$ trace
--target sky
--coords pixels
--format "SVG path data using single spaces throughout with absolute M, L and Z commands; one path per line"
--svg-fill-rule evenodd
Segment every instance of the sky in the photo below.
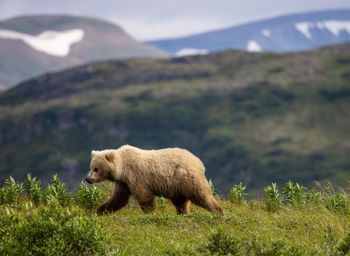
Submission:
M 2 20 L 20 15 L 35 14 L 69 14 L 81 16 L 89 16 L 104 19 L 120 26 L 136 39 L 144 41 L 149 40 L 179 37 L 211 30 L 224 28 L 259 20 L 288 14 L 331 9 L 350 9 L 350 0 L 246 0 L 242 1 L 234 0 L 145 0 L 51 0 L 0 0 L 0 19 Z

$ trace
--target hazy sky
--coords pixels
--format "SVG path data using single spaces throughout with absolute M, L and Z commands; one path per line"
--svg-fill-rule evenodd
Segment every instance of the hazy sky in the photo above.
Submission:
M 350 9 L 350 0 L 246 0 L 242 1 L 234 0 L 146 0 L 45 0 L 0 0 L 0 19 L 5 19 L 19 15 L 30 14 L 71 14 L 97 17 L 110 21 L 119 25 L 135 38 L 141 40 L 177 37 L 205 31 L 244 23 L 286 14 L 329 9 Z

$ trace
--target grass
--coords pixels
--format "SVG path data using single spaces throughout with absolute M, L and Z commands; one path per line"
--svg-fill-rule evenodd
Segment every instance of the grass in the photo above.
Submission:
M 50 185 L 45 189 L 40 189 L 40 182 L 28 175 L 25 184 L 25 191 L 16 189 L 22 185 L 10 178 L 4 187 L 0 189 L 0 254 L 12 251 L 12 255 L 219 255 L 323 255 L 327 256 L 340 255 L 350 255 L 350 194 L 344 191 L 337 192 L 330 184 L 322 185 L 319 190 L 308 190 L 298 184 L 288 182 L 281 190 L 274 184 L 265 188 L 265 199 L 246 200 L 245 186 L 241 184 L 233 186 L 232 192 L 237 200 L 219 200 L 224 210 L 224 215 L 210 213 L 198 207 L 192 205 L 190 215 L 177 215 L 175 208 L 170 202 L 162 198 L 157 198 L 155 213 L 144 214 L 133 199 L 126 207 L 112 214 L 101 216 L 95 214 L 96 206 L 107 198 L 113 189 L 112 184 L 102 184 L 95 188 L 81 184 L 80 189 L 73 194 L 67 192 L 65 184 L 61 183 L 57 176 L 53 177 Z M 39 202 L 32 196 L 39 192 L 42 196 Z M 18 200 L 7 200 L 7 196 L 14 198 Z

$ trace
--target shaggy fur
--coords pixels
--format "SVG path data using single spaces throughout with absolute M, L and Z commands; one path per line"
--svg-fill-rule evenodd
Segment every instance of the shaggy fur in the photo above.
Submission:
M 95 183 L 105 180 L 109 180 L 115 182 L 115 189 L 112 195 L 105 203 L 98 207 L 97 212 L 100 214 L 118 210 L 127 204 L 132 194 L 139 203 L 141 208 L 144 212 L 150 212 L 154 210 L 154 196 L 162 196 L 172 201 L 180 215 L 189 213 L 190 203 L 191 202 L 210 211 L 223 213 L 222 209 L 212 195 L 209 185 L 204 173 L 205 169 L 201 160 L 185 149 L 175 148 L 170 148 L 158 150 L 143 150 L 129 145 L 125 145 L 116 150 L 91 151 L 92 158 L 90 166 L 90 171 L 86 179 L 90 183 Z

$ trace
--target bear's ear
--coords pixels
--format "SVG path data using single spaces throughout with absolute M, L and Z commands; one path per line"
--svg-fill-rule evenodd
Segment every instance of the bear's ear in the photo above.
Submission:
M 115 154 L 113 153 L 108 153 L 105 155 L 105 159 L 110 162 L 113 163 L 115 158 Z
M 91 151 L 91 156 L 92 158 L 96 156 L 98 151 L 94 150 Z

